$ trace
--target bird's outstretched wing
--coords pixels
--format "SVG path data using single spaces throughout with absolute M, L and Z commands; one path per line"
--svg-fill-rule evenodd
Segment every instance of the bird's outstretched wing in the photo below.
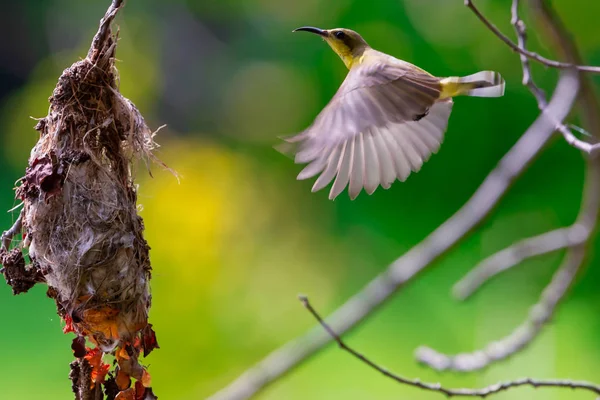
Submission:
M 309 163 L 298 176 L 298 179 L 306 179 L 321 173 L 313 187 L 313 191 L 321 190 L 336 177 L 328 198 L 335 199 L 348 184 L 350 197 L 354 199 L 363 188 L 371 195 L 379 185 L 387 189 L 397 179 L 404 181 L 412 171 L 418 171 L 424 162 L 439 149 L 452 107 L 451 100 L 437 102 L 441 88 L 439 79 L 428 74 L 399 64 L 377 62 L 351 69 L 337 93 L 317 117 L 312 125 L 302 132 L 285 140 L 295 146 L 295 162 L 300 163 Z

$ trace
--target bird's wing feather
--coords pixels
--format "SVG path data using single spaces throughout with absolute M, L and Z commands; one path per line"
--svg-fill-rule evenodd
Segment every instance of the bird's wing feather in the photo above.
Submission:
M 371 127 L 380 127 L 388 124 L 414 120 L 422 116 L 437 99 L 440 93 L 439 79 L 422 72 L 410 69 L 403 65 L 383 62 L 371 62 L 350 71 L 337 93 L 317 117 L 312 125 L 299 134 L 285 140 L 292 142 L 304 142 L 297 150 L 295 160 L 300 163 L 307 162 L 313 159 L 319 151 L 330 148 Z
M 334 199 L 349 185 L 349 194 L 352 199 L 356 198 L 363 188 L 371 195 L 379 185 L 387 190 L 395 180 L 405 181 L 412 172 L 417 172 L 433 153 L 436 153 L 441 145 L 453 104 L 451 100 L 434 103 L 427 115 L 418 121 L 407 121 L 391 124 L 381 127 L 371 127 L 334 146 L 331 151 L 321 153 L 310 162 L 299 175 L 299 179 L 305 179 L 321 173 L 313 187 L 313 192 L 322 189 L 335 179 L 329 195 L 329 199 Z
M 431 154 L 438 150 L 443 138 L 452 105 L 451 101 L 436 102 L 440 94 L 439 79 L 401 63 L 392 63 L 378 61 L 351 69 L 335 96 L 317 117 L 312 125 L 302 132 L 285 140 L 295 145 L 295 160 L 299 163 L 309 163 L 299 175 L 297 179 L 306 179 L 321 173 L 313 188 L 313 192 L 322 189 L 335 178 L 330 194 L 331 199 L 335 198 L 349 185 L 350 198 L 355 198 L 364 187 L 370 195 L 380 185 L 387 189 L 397 179 L 404 181 L 412 171 L 418 171 Z

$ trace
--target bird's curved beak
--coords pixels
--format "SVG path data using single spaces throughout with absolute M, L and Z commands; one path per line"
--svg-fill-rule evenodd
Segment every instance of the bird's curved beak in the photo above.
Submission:
M 300 31 L 304 31 L 312 33 L 319 35 L 323 37 L 328 37 L 328 31 L 319 28 L 307 26 L 303 27 L 301 27 L 292 31 L 295 32 Z

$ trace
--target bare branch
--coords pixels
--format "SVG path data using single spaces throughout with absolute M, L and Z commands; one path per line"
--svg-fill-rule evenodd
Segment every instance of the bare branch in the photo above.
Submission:
M 589 238 L 589 230 L 577 224 L 570 227 L 558 229 L 533 237 L 525 239 L 488 257 L 479 264 L 454 286 L 453 291 L 455 297 L 461 300 L 468 298 L 485 283 L 497 275 L 519 264 L 527 259 L 542 255 L 584 243 Z
M 416 352 L 417 360 L 436 370 L 451 370 L 465 372 L 482 369 L 492 363 L 506 358 L 516 353 L 532 342 L 552 316 L 559 302 L 563 298 L 573 281 L 585 258 L 585 245 L 578 245 L 570 249 L 561 268 L 556 272 L 552 280 L 542 293 L 540 301 L 531 308 L 527 320 L 506 337 L 498 341 L 490 343 L 485 349 L 469 353 L 463 353 L 451 356 L 440 353 L 433 349 L 426 347 L 420 347 Z
M 562 121 L 569 113 L 578 88 L 578 80 L 574 73 L 563 73 L 551 101 L 547 106 L 543 91 L 536 86 L 531 77 L 529 58 L 549 66 L 568 70 L 572 68 L 579 71 L 600 72 L 600 67 L 578 66 L 579 62 L 563 63 L 547 59 L 525 49 L 526 41 L 525 26 L 518 16 L 518 0 L 513 1 L 513 21 L 519 40 L 517 45 L 505 36 L 478 11 L 471 1 L 464 1 L 489 28 L 515 51 L 522 55 L 524 83 L 534 94 L 542 113 L 483 183 L 468 202 L 450 219 L 443 224 L 424 240 L 395 262 L 389 268 L 343 305 L 329 318 L 336 332 L 344 333 L 367 317 L 396 291 L 445 253 L 485 218 L 508 189 L 510 185 L 539 152 L 555 131 L 564 128 Z M 213 396 L 211 400 L 247 399 L 286 373 L 332 340 L 313 330 L 305 335 L 275 351 L 262 361 L 245 373 L 229 386 Z M 575 269 L 581 264 L 570 252 L 562 272 L 557 275 L 542 297 L 541 303 L 545 305 L 547 317 L 537 315 L 538 321 L 549 318 L 556 304 L 564 294 L 572 281 L 570 265 Z M 567 103 L 555 108 L 562 95 Z M 564 85 L 572 88 L 564 92 L 559 88 Z M 573 79 L 569 86 L 564 82 Z
M 600 143 L 592 144 L 579 139 L 572 133 L 572 131 L 563 124 L 560 124 L 557 129 L 563 136 L 566 142 L 577 149 L 591 155 L 594 154 L 600 150 Z
M 484 16 L 474 4 L 472 0 L 465 0 L 465 6 L 471 9 L 476 16 L 483 22 L 485 26 L 514 51 L 530 59 L 532 59 L 540 63 L 549 67 L 561 69 L 569 69 L 574 68 L 583 72 L 600 73 L 600 67 L 578 65 L 571 63 L 560 62 L 546 58 L 534 52 L 532 52 L 520 47 L 504 34 L 490 21 Z
M 545 93 L 537 86 L 533 80 L 529 60 L 526 55 L 520 53 L 520 58 L 522 66 L 522 84 L 530 90 L 536 99 L 539 109 L 542 110 L 547 106 L 547 101 Z M 517 47 L 522 51 L 526 51 L 527 34 L 526 33 L 526 26 L 519 15 L 519 0 L 513 0 L 511 8 L 511 22 L 515 30 L 517 37 Z M 476 14 L 478 13 L 475 8 Z M 473 9 L 473 4 L 471 8 Z
M 1 249 L 6 251 L 10 248 L 10 244 L 12 240 L 22 229 L 22 224 L 23 212 L 22 210 L 18 217 L 13 226 L 8 230 L 3 232 L 0 238 L 1 245 Z
M 124 0 L 112 0 L 111 4 L 107 10 L 103 18 L 101 19 L 98 31 L 92 40 L 92 44 L 88 52 L 88 58 L 94 62 L 96 61 L 105 47 L 110 47 L 106 44 L 111 40 L 110 35 L 110 27 L 119 10 L 124 6 Z M 113 46 L 111 53 L 115 51 Z
M 503 158 L 462 208 L 421 242 L 394 262 L 388 269 L 373 280 L 363 289 L 334 312 L 329 320 L 335 331 L 343 334 L 361 322 L 370 315 L 399 289 L 445 254 L 458 242 L 483 221 L 504 195 L 514 181 L 540 152 L 553 135 L 556 126 L 554 119 L 561 121 L 567 116 L 577 95 L 578 89 L 577 74 L 570 70 L 565 70 L 561 74 L 557 87 L 545 112 L 541 113 L 535 121 Z M 316 328 L 276 350 L 246 372 L 224 389 L 212 396 L 209 400 L 237 400 L 248 399 L 271 383 L 287 373 L 332 340 L 320 329 Z
M 544 325 L 552 316 L 559 302 L 563 298 L 585 260 L 587 244 L 591 241 L 593 232 L 597 223 L 600 206 L 600 159 L 596 158 L 591 162 L 586 175 L 585 191 L 580 212 L 576 222 L 571 227 L 555 231 L 521 242 L 523 244 L 533 241 L 542 249 L 545 245 L 547 250 L 554 245 L 570 243 L 568 251 L 562 265 L 542 294 L 539 302 L 531 308 L 527 320 L 506 337 L 498 341 L 490 343 L 485 349 L 456 355 L 447 355 L 427 347 L 420 347 L 416 352 L 417 360 L 437 370 L 473 371 L 487 367 L 491 363 L 504 359 L 516 353 L 532 342 L 542 329 Z M 465 284 L 464 294 L 469 294 L 475 290 L 479 277 Z M 489 260 L 499 256 L 504 252 L 510 252 L 510 248 L 492 256 Z M 473 274 L 478 274 L 477 268 Z M 518 262 L 522 260 L 512 260 Z
M 546 94 L 535 84 L 532 77 L 530 64 L 527 56 L 520 52 L 520 58 L 522 66 L 522 73 L 523 77 L 522 82 L 531 92 L 536 99 L 539 109 L 542 110 L 547 106 Z M 517 37 L 517 46 L 520 50 L 527 52 L 526 45 L 527 36 L 525 24 L 519 16 L 519 8 L 520 0 L 513 0 L 511 8 L 511 22 L 515 30 Z M 564 137 L 568 144 L 588 154 L 592 154 L 600 149 L 600 144 L 591 144 L 579 139 L 562 123 L 557 123 L 557 129 Z M 481 19 L 483 17 L 471 2 L 470 7 Z
M 553 10 L 548 1 L 540 0 L 529 0 L 529 5 L 534 11 L 537 17 L 541 21 L 540 28 L 545 32 L 544 36 L 549 38 L 552 45 L 555 51 L 570 63 L 578 64 L 582 64 L 583 61 L 576 45 L 560 19 Z M 600 139 L 600 113 L 597 112 L 600 108 L 600 101 L 590 81 L 589 76 L 584 75 L 580 77 L 580 87 L 579 104 L 580 112 L 586 128 L 596 139 Z
M 527 258 L 564 248 L 569 248 L 565 261 L 543 293 L 539 302 L 532 308 L 528 319 L 505 338 L 490 344 L 484 349 L 456 355 L 447 355 L 427 347 L 417 349 L 416 358 L 421 362 L 437 370 L 472 371 L 487 367 L 491 363 L 504 359 L 516 353 L 532 342 L 552 315 L 558 303 L 566 293 L 585 258 L 586 251 L 585 247 L 595 229 L 600 205 L 600 161 L 596 160 L 588 162 L 587 176 L 583 201 L 577 221 L 570 227 L 525 240 L 486 259 L 455 287 L 455 292 L 460 299 L 468 296 L 489 278 L 519 263 Z M 560 22 L 546 6 L 544 2 L 536 0 L 537 11 L 542 14 L 554 38 L 569 60 L 579 64 L 580 59 L 575 46 L 568 40 Z M 544 95 L 532 80 L 530 66 L 527 58 L 521 53 L 523 73 L 523 84 L 528 87 L 538 102 L 538 106 L 546 113 Z M 518 47 L 525 52 L 526 34 L 525 25 L 518 14 L 519 0 L 513 0 L 511 11 L 512 15 L 511 19 L 518 37 Z M 591 154 L 595 150 L 595 146 L 578 140 L 560 120 L 555 125 L 571 145 Z M 491 30 L 495 29 L 479 12 L 470 1 L 465 2 Z M 594 102 L 594 98 L 589 99 L 589 88 L 587 99 Z M 592 116 L 589 120 L 598 117 Z
M 587 382 L 581 382 L 566 380 L 536 380 L 527 378 L 491 385 L 481 389 L 474 389 L 462 388 L 456 389 L 444 388 L 438 383 L 424 383 L 417 379 L 410 379 L 397 375 L 382 367 L 367 357 L 347 345 L 337 333 L 327 324 L 316 310 L 311 305 L 307 297 L 301 296 L 300 300 L 304 306 L 314 317 L 337 344 L 340 348 L 349 353 L 362 362 L 385 376 L 401 384 L 411 386 L 416 388 L 440 393 L 449 397 L 453 396 L 470 397 L 479 397 L 483 398 L 495 394 L 514 388 L 522 386 L 531 386 L 535 388 L 549 387 L 587 390 L 600 395 L 600 386 Z

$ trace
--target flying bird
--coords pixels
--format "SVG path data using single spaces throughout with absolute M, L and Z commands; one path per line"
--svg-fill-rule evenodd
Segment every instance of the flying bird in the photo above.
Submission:
M 484 71 L 463 77 L 436 77 L 412 64 L 371 48 L 357 32 L 343 28 L 325 30 L 313 27 L 302 27 L 293 31 L 307 31 L 321 36 L 341 59 L 349 70 L 348 74 L 335 95 L 306 130 L 284 139 L 286 143 L 279 148 L 282 152 L 294 154 L 296 163 L 308 164 L 299 174 L 297 179 L 302 180 L 319 175 L 312 189 L 313 193 L 320 190 L 334 180 L 328 198 L 334 200 L 348 185 L 349 197 L 354 200 L 363 188 L 370 195 L 380 186 L 387 190 L 395 180 L 405 181 L 411 173 L 419 171 L 423 164 L 441 145 L 453 104 L 452 98 L 461 95 L 484 97 L 501 97 L 504 93 L 504 81 L 498 72 Z

